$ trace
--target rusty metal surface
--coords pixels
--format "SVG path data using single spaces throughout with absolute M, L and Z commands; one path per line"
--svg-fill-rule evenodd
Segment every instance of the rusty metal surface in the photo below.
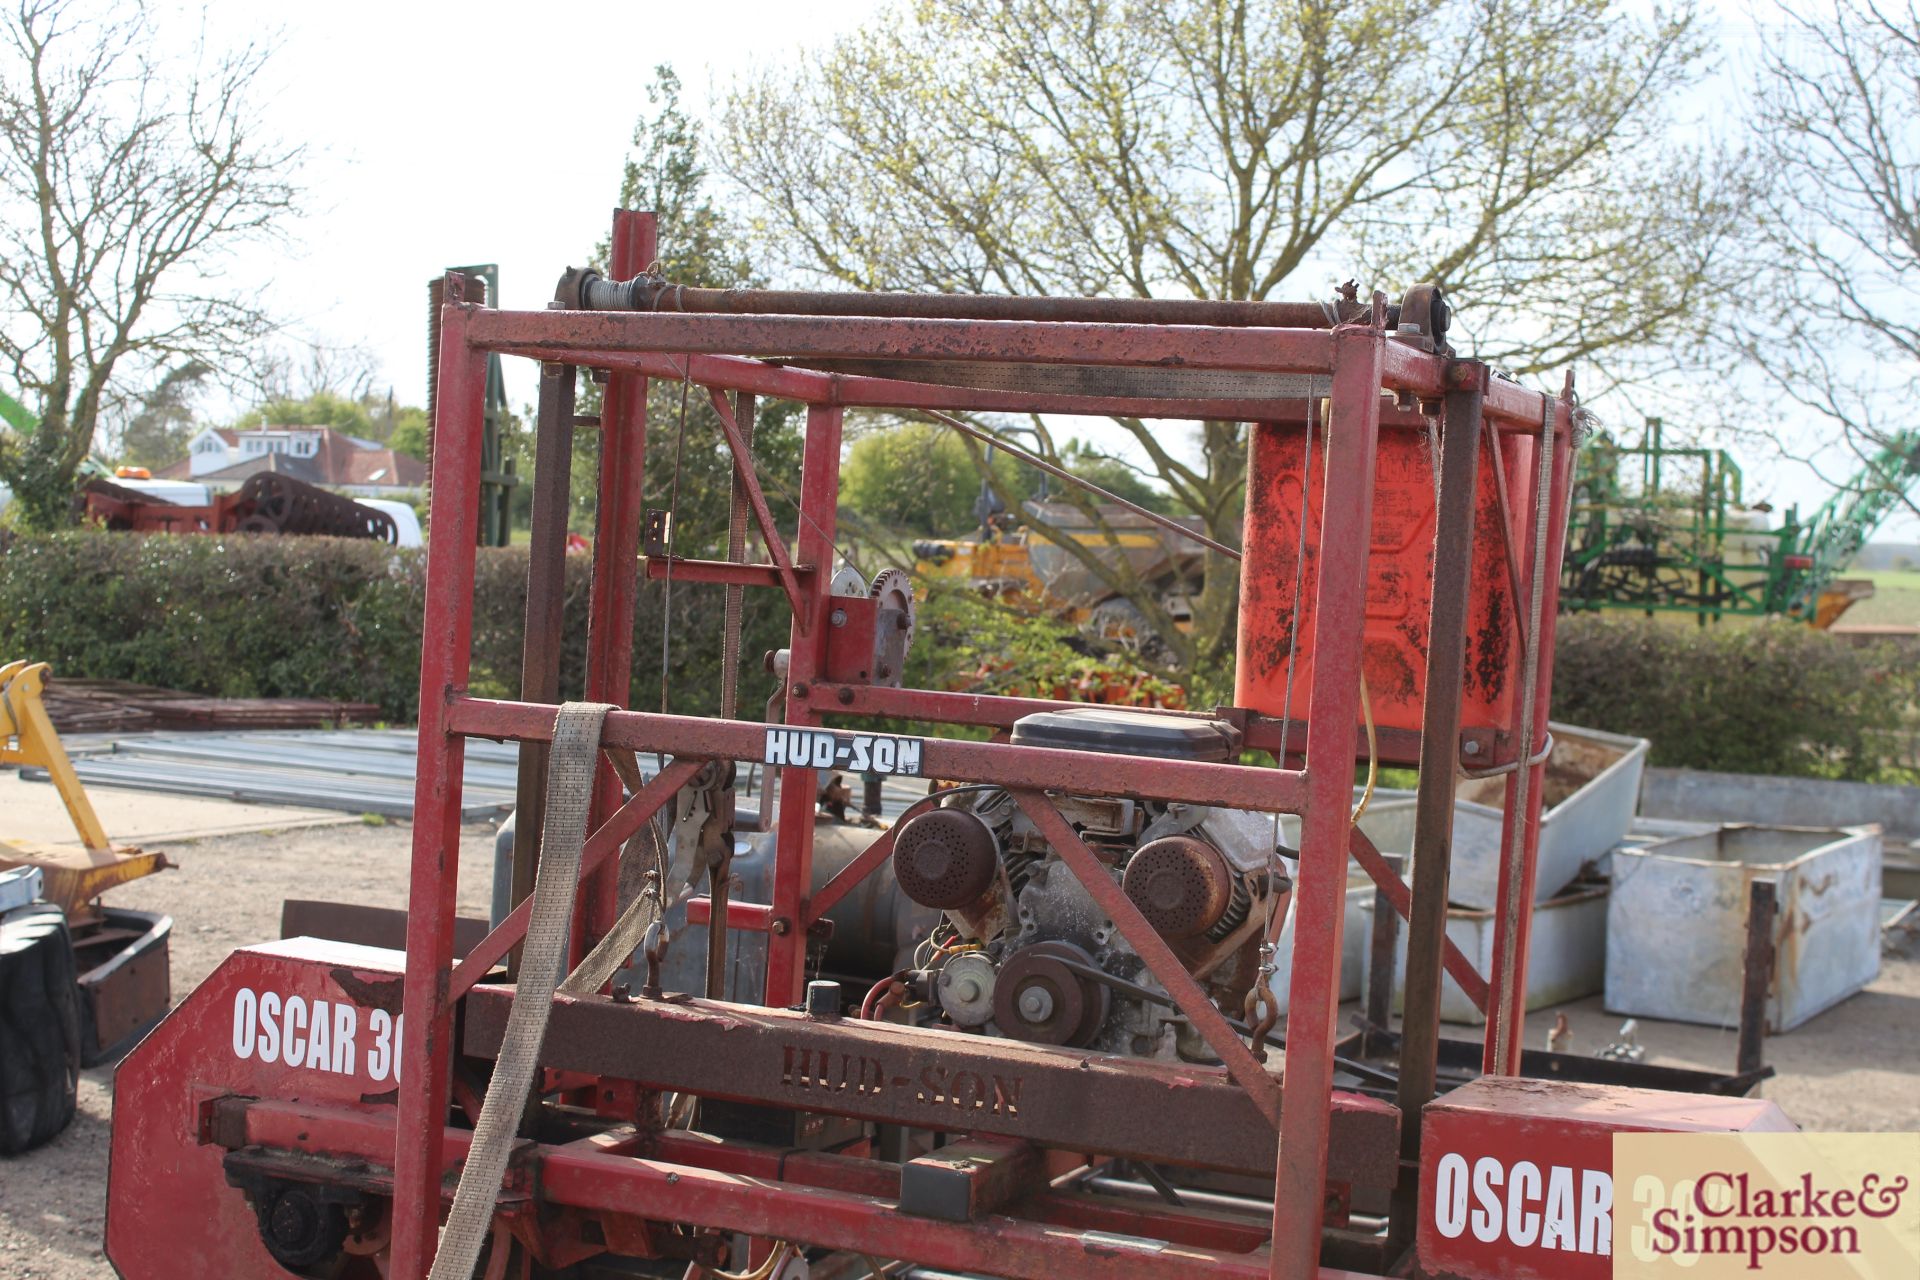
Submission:
M 1223 763 L 1141 758 L 1129 760 L 1125 773 L 1116 772 L 1111 754 L 926 737 L 922 741 L 922 775 L 960 782 L 990 782 L 1016 788 L 1055 789 L 1085 795 L 1124 795 L 1266 811 L 1297 812 L 1304 796 L 1303 773 Z M 765 757 L 767 724 L 636 712 L 609 713 L 603 737 L 604 744 L 644 752 L 662 752 L 689 759 L 759 760 Z M 469 697 L 456 698 L 448 712 L 457 732 L 476 737 L 546 740 L 552 735 L 552 709 L 538 705 Z M 796 692 L 790 702 L 803 703 L 804 695 Z
M 571 504 L 571 472 L 577 392 L 577 370 L 569 366 L 545 365 L 540 369 L 520 695 L 525 702 L 556 703 L 560 700 L 560 634 L 564 611 L 566 545 Z M 516 814 L 508 906 L 516 906 L 532 894 L 544 817 L 549 743 L 520 743 L 516 783 Z M 511 958 L 510 971 L 517 969 L 517 949 Z
M 1448 393 L 1439 448 L 1430 620 L 1426 671 L 1406 967 L 1405 1027 L 1396 1100 L 1403 1114 L 1418 1114 L 1435 1092 L 1439 1011 L 1449 878 L 1452 859 L 1453 793 L 1458 757 L 1468 604 L 1474 553 L 1482 394 L 1478 386 Z M 1418 1186 L 1404 1182 L 1395 1190 L 1389 1228 L 1391 1242 L 1402 1247 L 1413 1240 L 1419 1213 Z M 1409 1124 L 1401 1134 L 1403 1160 L 1418 1163 L 1421 1127 Z
M 108 1060 L 167 1013 L 171 997 L 169 941 L 173 920 L 165 915 L 109 907 L 102 910 L 99 921 L 75 925 L 71 936 L 80 970 L 78 983 L 83 1004 L 82 1064 L 89 1067 Z
M 289 476 L 270 471 L 251 475 L 235 493 L 216 495 L 209 506 L 180 505 L 97 478 L 87 483 L 76 498 L 88 519 L 116 531 L 190 533 L 250 533 L 331 536 L 379 540 L 394 546 L 399 540 L 398 526 L 390 514 Z
M 945 911 L 969 907 L 992 887 L 999 867 L 999 848 L 988 826 L 968 809 L 944 807 L 926 811 L 901 824 L 894 840 L 893 869 L 902 891 L 914 902 Z
M 923 1128 L 990 1133 L 1073 1150 L 1097 1151 L 1174 1164 L 1270 1175 L 1276 1159 L 1273 1132 L 1245 1092 L 1217 1068 L 1171 1065 L 902 1025 L 810 1018 L 803 1013 L 695 1000 L 561 999 L 555 1004 L 541 1062 L 548 1067 L 633 1080 L 645 1086 L 841 1114 Z M 1390 1184 L 1398 1150 L 1398 1112 L 1385 1102 L 1343 1093 L 1334 1096 L 1331 1177 L 1377 1186 Z M 478 1056 L 492 1057 L 504 1031 L 510 991 L 482 986 L 468 999 L 464 1049 Z
M 377 948 L 404 950 L 407 926 L 407 912 L 403 909 L 388 908 L 359 903 L 286 898 L 282 903 L 280 937 L 312 937 Z M 486 937 L 490 926 L 484 918 L 462 916 L 454 918 L 454 956 L 463 958 Z
M 1349 297 L 1299 303 L 1193 299 L 1016 296 L 937 293 L 821 291 L 695 287 L 647 275 L 615 281 L 584 271 L 562 282 L 560 300 L 575 309 L 692 312 L 713 314 L 965 319 L 1003 321 L 1064 321 L 1140 325 L 1178 324 L 1229 327 L 1326 328 L 1365 317 L 1368 306 Z M 1397 318 L 1398 307 L 1390 310 L 1389 325 Z
M 1109 366 L 1055 365 L 1041 366 L 985 361 L 966 362 L 830 359 L 809 359 L 806 369 L 879 380 L 1035 395 L 1094 400 L 1119 399 L 1178 399 L 1198 401 L 1252 402 L 1270 400 L 1302 400 L 1327 393 L 1330 384 L 1325 376 L 1288 373 L 1243 373 L 1230 370 L 1151 370 Z
M 1193 938 L 1212 929 L 1230 907 L 1234 883 L 1222 853 L 1202 839 L 1188 835 L 1170 835 L 1141 847 L 1127 863 L 1122 889 L 1157 931 L 1172 941 Z
M 1756 1070 L 1762 1065 L 1768 996 L 1773 983 L 1775 966 L 1774 927 L 1777 908 L 1776 884 L 1771 880 L 1757 878 L 1750 884 L 1745 948 L 1742 959 L 1743 979 L 1735 1069 L 1742 1072 Z
M 787 735 L 809 732 L 866 696 L 846 679 L 822 688 L 828 601 L 823 571 L 834 562 L 843 405 L 859 401 L 935 410 L 1002 397 L 998 407 L 1044 411 L 1046 404 L 1196 404 L 1170 396 L 1111 397 L 1112 390 L 1152 391 L 1152 374 L 1291 377 L 1330 380 L 1332 432 L 1325 502 L 1306 517 L 1321 526 L 1311 629 L 1319 660 L 1307 683 L 1307 771 L 1171 760 L 1115 760 L 1102 752 L 935 739 L 913 740 L 923 774 L 1011 788 L 1093 893 L 1111 890 L 1105 908 L 1235 1076 L 1133 1062 L 1109 1069 L 1070 1053 L 1036 1069 L 1045 1081 L 1016 1112 L 993 1072 L 1051 1049 L 886 1026 L 837 1027 L 803 1019 L 743 1037 L 733 1012 L 729 1035 L 673 1041 L 676 1012 L 599 1005 L 627 1022 L 554 1033 L 551 1050 L 584 1059 L 558 1082 L 568 1100 L 616 1115 L 636 1104 L 629 1064 L 653 1055 L 689 1089 L 758 1076 L 753 1095 L 803 1092 L 827 1115 L 931 1102 L 962 1118 L 946 1127 L 982 1130 L 989 1110 L 1021 1130 L 1058 1123 L 1050 1141 L 1076 1147 L 1103 1126 L 1160 1132 L 1170 1141 L 1232 1141 L 1261 1151 L 1247 1160 L 1276 1174 L 1272 1257 L 1245 1259 L 1252 1269 L 1299 1280 L 1316 1272 L 1324 1222 L 1345 1212 L 1327 1185 L 1358 1149 L 1345 1133 L 1355 1107 L 1331 1086 L 1346 880 L 1350 761 L 1356 755 L 1368 579 L 1384 389 L 1429 407 L 1461 382 L 1428 333 L 1390 334 L 1380 296 L 1328 329 L 1128 321 L 1065 299 L 1009 303 L 1040 319 L 944 319 L 974 301 L 853 300 L 837 315 L 592 312 L 508 313 L 449 304 L 441 354 L 438 475 L 465 493 L 464 378 L 476 352 L 499 351 L 611 371 L 604 442 L 631 438 L 637 402 L 620 396 L 650 376 L 698 379 L 722 402 L 726 391 L 792 397 L 808 404 L 798 526 L 789 563 L 732 569 L 739 585 L 780 583 L 798 614 L 772 715 L 784 714 Z M 1274 1085 L 1126 897 L 1042 794 L 1059 791 L 1303 813 L 1284 1109 Z M 416 914 L 407 977 L 408 1030 L 396 1177 L 394 1274 L 414 1280 L 434 1238 L 435 1179 L 448 1157 L 425 1118 L 444 1112 L 452 1055 L 445 1013 L 513 929 L 499 931 L 447 980 L 443 932 L 450 922 L 449 814 L 434 812 L 438 786 L 458 792 L 458 772 L 422 770 L 413 891 L 434 917 L 425 935 Z M 744 1232 L 870 1242 L 899 1227 L 883 1203 L 840 1201 L 820 1189 L 746 1187 L 699 1169 L 649 1167 L 596 1147 L 550 1153 L 543 1172 L 558 1201 L 605 1213 L 642 1200 L 670 1217 Z M 454 643 L 431 636 L 422 667 L 423 742 L 457 770 L 461 734 L 542 742 L 551 731 L 551 706 L 465 697 L 469 565 L 435 545 L 428 627 L 444 625 Z M 808 973 L 814 771 L 786 764 L 778 815 L 779 852 L 768 906 L 708 908 L 740 928 L 765 929 L 768 1000 L 795 1000 Z M 639 522 L 639 455 L 602 466 L 601 537 L 596 540 L 595 668 L 623 680 L 631 640 L 619 603 L 635 582 L 628 526 Z M 918 1222 L 960 1235 L 912 1234 L 910 1256 L 922 1262 L 1033 1275 L 1095 1274 L 1093 1258 L 996 1225 Z M 679 762 L 777 759 L 762 724 L 620 711 L 608 719 L 605 746 L 673 754 Z M 1499 381 L 1484 389 L 1481 410 L 1516 454 L 1567 405 Z M 764 364 L 754 356 L 790 361 L 925 361 L 958 380 L 1012 379 L 1008 389 L 962 387 Z M 1417 518 L 1394 559 L 1408 630 L 1422 627 L 1430 569 Z M 926 1050 L 915 1072 L 869 1090 L 867 1061 L 903 1047 Z M 1503 717 L 1486 717 L 1474 745 L 1514 751 L 1529 740 Z M 1179 1274 L 1171 1252 L 1147 1262 L 1102 1250 L 1113 1274 Z M 616 275 L 638 273 L 628 235 L 643 219 L 616 218 Z M 1387 1186 L 1399 1165 L 1397 1123 L 1370 1157 Z M 1421 718 L 1382 716 L 1390 751 L 1408 749 Z M 1250 494 L 1249 544 L 1286 504 Z M 988 723 L 1008 708 L 948 704 L 955 718 Z M 1288 422 L 1299 401 L 1230 417 Z M 1423 444 L 1394 414 L 1394 457 Z M 1496 658 L 1462 674 L 1498 681 L 1513 664 Z M 1509 518 L 1523 522 L 1549 495 L 1523 493 Z M 590 886 L 581 915 L 592 921 L 613 904 Z M 611 843 L 611 770 L 596 810 Z M 1152 1094 L 1156 1069 L 1196 1079 Z M 1383 510 L 1418 495 L 1411 483 L 1388 487 Z M 1435 328 L 1437 298 L 1417 304 L 1421 329 Z M 993 1254 L 995 1233 L 1019 1242 L 1019 1256 Z M 474 1012 L 501 998 L 484 988 L 468 993 Z M 1266 1125 L 1277 1109 L 1284 1137 L 1277 1153 Z M 1074 1108 L 1102 1110 L 1074 1126 L 1059 1121 Z M 921 692 L 898 690 L 889 709 L 914 705 Z M 1496 558 L 1491 567 L 1502 598 L 1512 588 Z M 975 1064 L 966 1082 L 950 1074 L 955 1061 Z M 863 314 L 927 307 L 935 316 Z M 1183 1126 L 1166 1121 L 1205 1096 Z M 1531 815 L 1517 824 L 1531 857 Z M 804 583 L 794 565 L 817 566 Z

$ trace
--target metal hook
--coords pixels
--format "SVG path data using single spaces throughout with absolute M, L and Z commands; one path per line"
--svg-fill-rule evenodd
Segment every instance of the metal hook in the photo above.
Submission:
M 641 990 L 641 996 L 650 999 L 658 999 L 662 993 L 660 983 L 660 969 L 673 936 L 664 920 L 657 920 L 648 927 L 643 939 L 642 948 L 646 966 L 646 978 Z

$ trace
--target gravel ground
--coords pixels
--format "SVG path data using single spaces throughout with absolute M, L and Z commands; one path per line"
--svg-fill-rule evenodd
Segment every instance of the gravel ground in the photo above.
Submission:
M 172 970 L 175 1000 L 183 997 L 236 946 L 277 936 L 281 899 L 300 896 L 397 905 L 404 904 L 410 828 L 399 824 L 257 833 L 162 846 L 181 868 L 143 881 L 117 894 L 126 904 L 173 915 Z M 1920 1130 L 1920 953 L 1913 947 L 1887 958 L 1874 986 L 1786 1036 L 1768 1041 L 1768 1056 L 1780 1074 L 1761 1090 L 1805 1128 L 1835 1131 Z M 0 1166 L 0 1280 L 101 1280 L 114 1274 L 101 1251 L 112 1071 L 104 1066 L 84 1074 L 79 1113 L 71 1127 L 50 1145 Z M 1728 1071 L 1733 1064 L 1734 1033 L 1641 1020 L 1640 1039 L 1655 1062 Z M 492 831 L 475 825 L 463 834 L 461 911 L 484 915 L 490 881 Z M 1576 1052 L 1592 1052 L 1611 1039 L 1621 1019 L 1603 1013 L 1597 997 L 1567 1006 Z M 1542 1041 L 1553 1014 L 1530 1014 L 1529 1038 Z M 1466 1036 L 1466 1028 L 1447 1028 L 1447 1035 Z

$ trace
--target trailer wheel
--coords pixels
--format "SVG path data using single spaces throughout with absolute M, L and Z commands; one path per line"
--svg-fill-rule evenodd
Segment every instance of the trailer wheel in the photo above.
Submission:
M 0 1155 L 13 1155 L 44 1143 L 66 1128 L 76 1109 L 81 1047 L 81 1023 L 75 962 L 65 917 L 57 906 L 33 903 L 0 917 Z

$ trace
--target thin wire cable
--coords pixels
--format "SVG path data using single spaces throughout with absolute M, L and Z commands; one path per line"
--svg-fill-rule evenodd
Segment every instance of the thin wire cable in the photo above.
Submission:
M 1366 811 L 1375 791 L 1379 761 L 1376 728 L 1367 681 L 1363 669 L 1360 676 L 1360 690 L 1368 751 L 1368 768 L 1365 786 L 1361 797 L 1351 816 L 1350 826 L 1357 825 Z
M 794 1251 L 795 1247 L 783 1240 L 775 1243 L 767 1258 L 758 1266 L 749 1271 L 732 1272 L 710 1267 L 703 1270 L 715 1280 L 766 1280 L 784 1261 L 787 1254 Z

